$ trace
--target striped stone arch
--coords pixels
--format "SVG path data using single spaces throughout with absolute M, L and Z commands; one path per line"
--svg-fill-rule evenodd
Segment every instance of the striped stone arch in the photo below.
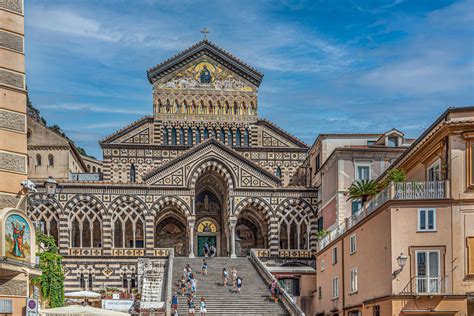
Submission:
M 260 223 L 263 225 L 267 225 L 266 229 L 264 227 L 264 231 L 266 230 L 267 236 L 268 248 L 275 248 L 275 246 L 278 251 L 278 227 L 276 223 L 274 214 L 272 208 L 269 203 L 262 199 L 257 197 L 248 197 L 245 198 L 237 204 L 234 210 L 234 215 L 237 219 L 243 210 L 244 210 L 249 206 L 253 206 L 260 210 L 262 209 L 264 222 Z
M 160 213 L 166 206 L 171 205 L 176 206 L 183 214 L 187 218 L 192 215 L 190 209 L 189 205 L 183 200 L 177 196 L 165 196 L 158 199 L 158 200 L 154 202 L 150 209 L 150 216 L 154 217 Z
M 262 199 L 257 197 L 247 197 L 240 201 L 236 206 L 234 210 L 234 217 L 238 217 L 241 211 L 245 209 L 248 206 L 254 206 L 257 208 L 262 210 L 265 216 L 265 219 L 269 221 L 270 219 L 273 215 L 273 211 L 269 203 Z
M 214 159 L 210 159 L 200 164 L 191 171 L 188 182 L 188 188 L 194 189 L 197 181 L 200 175 L 207 171 L 211 170 L 215 171 L 225 178 L 224 179 L 227 183 L 229 190 L 233 190 L 235 186 L 235 179 L 232 175 L 231 170 L 224 162 L 218 161 Z
M 92 195 L 86 194 L 77 194 L 67 202 L 64 208 L 64 214 L 66 217 L 70 215 L 71 209 L 72 211 L 74 207 L 81 202 L 83 202 L 89 205 L 97 208 L 103 218 L 106 214 L 106 208 L 104 204 L 97 198 Z
M 127 203 L 128 204 L 132 203 L 143 216 L 146 216 L 149 212 L 148 208 L 145 202 L 144 202 L 139 198 L 135 196 L 129 195 L 121 195 L 113 200 L 109 205 L 108 208 L 107 213 L 110 217 L 116 209 L 123 203 Z
M 303 223 L 307 226 L 309 238 L 309 250 L 316 251 L 317 240 L 314 233 L 312 233 L 316 231 L 316 221 L 317 219 L 314 210 L 308 202 L 301 198 L 287 198 L 278 205 L 276 209 L 276 216 L 277 227 L 278 231 L 276 235 L 278 241 L 280 237 L 280 229 L 282 225 L 286 225 L 287 229 L 290 229 L 289 225 L 293 223 L 300 227 Z
M 60 220 L 63 216 L 63 212 L 62 208 L 60 204 L 54 197 L 41 193 L 36 193 L 31 196 L 31 200 L 35 201 L 41 200 L 41 203 L 29 203 L 28 205 L 27 214 L 31 221 L 38 223 L 42 223 L 43 232 L 49 236 L 53 236 L 57 244 L 59 244 L 59 236 Z M 46 200 L 46 203 L 42 202 Z

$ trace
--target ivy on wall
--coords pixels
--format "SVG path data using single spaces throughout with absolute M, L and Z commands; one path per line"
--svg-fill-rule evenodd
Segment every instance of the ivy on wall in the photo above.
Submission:
M 41 295 L 44 303 L 51 308 L 60 307 L 64 306 L 64 275 L 62 265 L 62 257 L 59 253 L 58 248 L 53 237 L 52 236 L 48 236 L 41 231 L 36 231 L 36 240 L 40 250 L 38 254 L 39 258 L 39 267 L 42 272 L 41 276 L 37 277 L 33 280 L 33 284 L 40 286 L 41 290 Z

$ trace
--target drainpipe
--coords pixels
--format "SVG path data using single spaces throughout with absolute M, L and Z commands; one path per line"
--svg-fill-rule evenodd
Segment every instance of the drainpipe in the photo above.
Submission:
M 342 309 L 343 314 L 344 316 L 345 304 L 345 269 L 344 260 L 345 256 L 344 247 L 344 238 L 342 238 L 341 241 L 341 249 L 342 253 L 341 258 L 342 271 L 341 276 L 341 283 Z

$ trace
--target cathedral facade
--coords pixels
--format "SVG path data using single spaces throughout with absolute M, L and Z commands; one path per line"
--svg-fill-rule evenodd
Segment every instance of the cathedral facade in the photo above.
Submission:
M 263 249 L 276 258 L 310 259 L 316 251 L 317 190 L 300 183 L 296 176 L 304 168 L 308 150 L 308 145 L 258 115 L 258 89 L 264 75 L 209 41 L 204 40 L 148 70 L 148 78 L 153 90 L 153 113 L 129 125 L 100 141 L 103 152 L 103 177 L 92 180 L 61 180 L 55 195 L 47 195 L 39 180 L 39 190 L 34 197 L 38 202 L 29 206 L 28 214 L 33 222 L 41 223 L 45 232 L 56 239 L 64 258 L 66 290 L 93 289 L 104 287 L 135 287 L 137 283 L 137 258 L 166 258 L 172 248 L 175 256 L 202 256 L 204 243 L 216 246 L 218 256 L 246 256 L 251 249 Z

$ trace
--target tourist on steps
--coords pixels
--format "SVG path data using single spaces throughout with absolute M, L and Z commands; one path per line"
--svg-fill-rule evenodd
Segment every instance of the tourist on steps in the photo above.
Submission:
M 172 307 L 174 311 L 174 315 L 177 316 L 178 316 L 178 296 L 179 292 L 175 292 L 177 293 L 173 295 L 172 300 Z
M 234 265 L 231 270 L 232 285 L 235 286 L 236 284 L 237 275 L 237 271 Z
M 201 316 L 206 316 L 207 311 L 205 298 L 203 297 L 201 297 L 200 308 L 200 310 Z
M 180 282 L 180 286 L 181 294 L 184 295 L 186 291 L 186 281 L 183 275 Z
M 203 275 L 207 275 L 208 264 L 207 263 L 205 259 L 203 259 L 202 272 Z
M 237 293 L 240 294 L 241 289 L 242 285 L 242 281 L 243 281 L 241 277 L 239 275 L 236 279 Z
M 188 309 L 188 315 L 194 315 L 195 311 L 195 307 L 194 296 L 192 295 L 191 294 L 188 298 L 188 303 L 187 301 Z
M 195 278 L 193 276 L 190 281 L 191 285 L 191 291 L 192 295 L 195 295 L 196 291 L 197 282 Z
M 228 272 L 226 268 L 224 266 L 222 273 L 222 278 L 224 287 L 225 286 L 227 286 L 228 276 Z

